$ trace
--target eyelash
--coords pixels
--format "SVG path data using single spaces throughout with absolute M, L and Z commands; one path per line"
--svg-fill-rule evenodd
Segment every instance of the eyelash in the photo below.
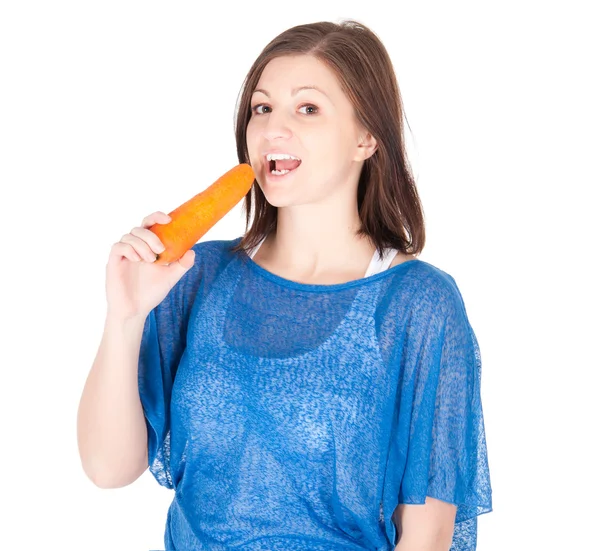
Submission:
M 257 108 L 262 107 L 267 105 L 265 104 L 257 104 L 253 106 L 252 105 L 251 111 L 252 113 L 258 115 L 262 115 L 266 113 L 258 113 L 256 112 Z M 309 107 L 313 108 L 318 113 L 318 109 L 315 105 L 311 104 L 304 104 L 300 106 L 300 108 Z M 308 115 L 313 115 L 316 113 L 312 112 L 314 113 L 308 113 Z

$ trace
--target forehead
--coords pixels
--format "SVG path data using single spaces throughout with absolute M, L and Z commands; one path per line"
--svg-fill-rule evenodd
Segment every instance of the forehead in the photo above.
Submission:
M 315 85 L 323 89 L 328 93 L 335 94 L 336 90 L 340 90 L 336 76 L 332 70 L 315 57 L 308 55 L 284 56 L 273 59 L 267 64 L 260 77 L 257 87 L 272 92 L 288 92 L 297 87 L 309 85 Z

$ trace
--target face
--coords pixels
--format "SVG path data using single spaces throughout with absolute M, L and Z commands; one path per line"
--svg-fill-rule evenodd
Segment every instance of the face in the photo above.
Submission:
M 251 99 L 252 114 L 247 127 L 247 145 L 251 164 L 255 172 L 257 181 L 270 204 L 278 207 L 316 202 L 341 193 L 356 194 L 356 187 L 363 162 L 373 151 L 368 147 L 360 146 L 366 135 L 356 120 L 353 107 L 341 88 L 333 71 L 311 55 L 275 57 L 265 68 Z M 300 160 L 269 161 L 268 154 L 283 154 L 290 155 Z M 280 175 L 272 172 L 273 168 L 290 172 Z

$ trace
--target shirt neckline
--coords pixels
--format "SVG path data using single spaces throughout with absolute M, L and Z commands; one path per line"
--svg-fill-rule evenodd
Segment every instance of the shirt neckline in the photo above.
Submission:
M 375 274 L 355 280 L 336 284 L 310 284 L 298 282 L 288 279 L 273 273 L 260 266 L 250 257 L 246 251 L 242 251 L 243 257 L 246 262 L 252 270 L 261 276 L 274 282 L 284 287 L 303 291 L 316 292 L 325 292 L 342 290 L 358 286 L 365 285 L 378 280 L 395 274 L 405 269 L 405 265 L 411 265 L 422 261 L 418 258 L 405 261 L 397 265 Z

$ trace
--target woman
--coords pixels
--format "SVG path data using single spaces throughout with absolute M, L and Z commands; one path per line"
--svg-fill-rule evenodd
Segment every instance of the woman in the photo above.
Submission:
M 405 156 L 400 95 L 389 55 L 374 33 L 354 20 L 340 24 L 323 22 L 293 27 L 274 39 L 259 56 L 247 75 L 239 102 L 236 133 L 239 162 L 250 162 L 257 178 L 245 201 L 247 231 L 240 239 L 199 242 L 178 261 L 166 267 L 151 264 L 163 245 L 147 227 L 169 221 L 165 213 L 154 213 L 113 246 L 107 269 L 108 312 L 104 336 L 80 405 L 79 446 L 87 474 L 102 488 L 129 485 L 148 467 L 159 483 L 176 491 L 165 527 L 165 549 L 323 550 L 475 550 L 477 516 L 493 510 L 480 391 L 480 354 L 456 281 L 445 272 L 417 258 L 425 243 L 424 221 L 417 191 Z M 119 413 L 121 426 L 100 415 L 103 400 Z

